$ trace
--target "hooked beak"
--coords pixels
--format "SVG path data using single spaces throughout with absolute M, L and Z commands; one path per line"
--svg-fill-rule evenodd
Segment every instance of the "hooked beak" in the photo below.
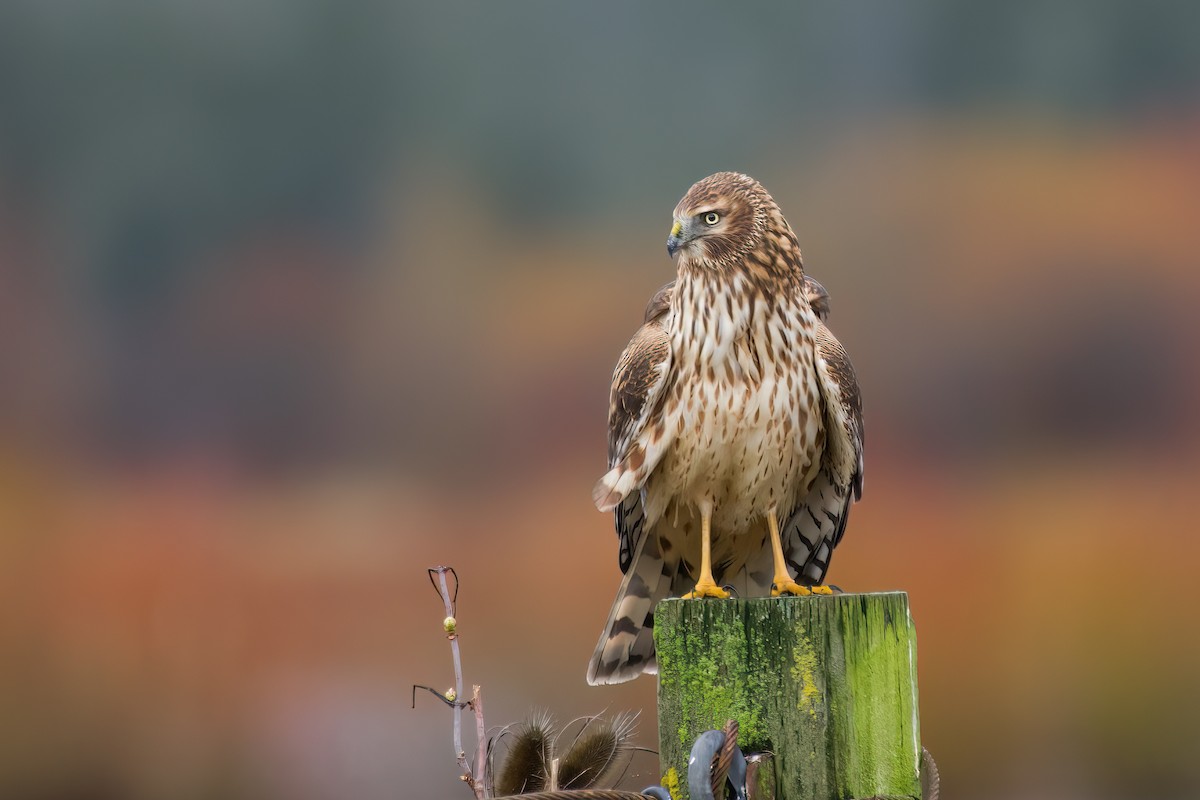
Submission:
M 673 257 L 677 250 L 684 244 L 684 240 L 682 236 L 682 222 L 675 220 L 667 240 L 667 248 L 669 255 Z

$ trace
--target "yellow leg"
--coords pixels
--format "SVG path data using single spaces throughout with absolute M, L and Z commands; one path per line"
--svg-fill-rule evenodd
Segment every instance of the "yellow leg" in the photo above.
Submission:
M 700 577 L 693 591 L 684 595 L 684 599 L 690 599 L 708 597 L 726 599 L 731 595 L 716 584 L 712 574 L 711 559 L 711 509 L 704 509 L 702 513 L 702 543 Z
M 825 592 L 818 592 L 816 586 L 811 590 L 795 582 L 788 571 L 782 548 L 781 539 L 775 512 L 771 510 L 767 515 L 772 549 L 773 553 L 774 573 L 771 592 L 772 596 L 778 596 L 782 594 L 803 595 L 809 595 L 815 593 L 829 593 L 828 587 L 818 587 Z

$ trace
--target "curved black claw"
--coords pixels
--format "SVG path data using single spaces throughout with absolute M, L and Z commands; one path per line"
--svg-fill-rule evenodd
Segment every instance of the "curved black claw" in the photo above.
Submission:
M 661 786 L 651 786 L 642 790 L 642 795 L 648 797 L 655 798 L 655 800 L 672 800 L 669 791 L 665 788 Z

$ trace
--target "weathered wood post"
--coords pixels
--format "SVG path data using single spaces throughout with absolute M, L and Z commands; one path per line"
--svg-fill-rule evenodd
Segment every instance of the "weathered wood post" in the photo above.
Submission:
M 658 697 L 660 760 L 665 782 L 676 800 L 686 797 L 687 761 L 691 745 L 702 731 L 719 728 L 730 718 L 739 721 L 739 742 L 744 752 L 768 752 L 774 755 L 762 765 L 760 781 L 768 785 L 773 772 L 774 800 L 841 800 L 882 796 L 919 798 L 920 739 L 919 735 L 915 632 L 905 592 L 727 600 L 666 600 L 655 610 L 655 638 L 659 667 Z

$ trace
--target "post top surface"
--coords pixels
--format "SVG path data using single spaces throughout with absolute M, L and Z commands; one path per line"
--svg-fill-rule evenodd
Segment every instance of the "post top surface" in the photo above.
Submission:
M 842 592 L 831 595 L 787 596 L 772 597 L 768 596 L 744 597 L 737 597 L 724 600 L 715 600 L 707 599 L 703 602 L 786 602 L 798 601 L 807 602 L 822 602 L 841 599 L 866 598 L 908 598 L 907 592 L 902 590 L 889 590 L 887 591 L 865 592 Z M 664 598 L 660 603 L 689 602 L 694 601 L 676 597 Z

